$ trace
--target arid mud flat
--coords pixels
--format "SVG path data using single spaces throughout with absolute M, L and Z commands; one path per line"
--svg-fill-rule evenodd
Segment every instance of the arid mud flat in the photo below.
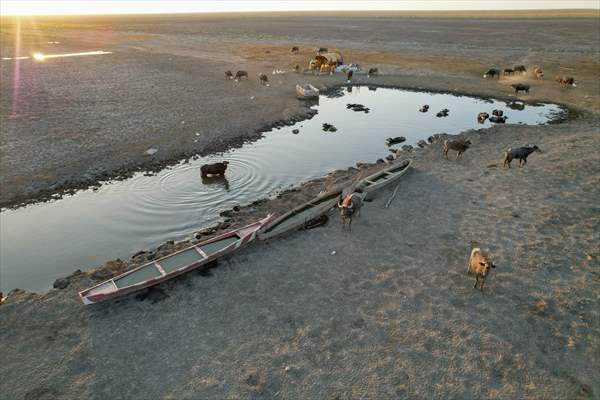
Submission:
M 364 207 L 351 232 L 343 231 L 335 214 L 323 227 L 252 245 L 209 270 L 191 274 L 148 291 L 90 308 L 77 302 L 77 291 L 143 261 L 150 253 L 65 278 L 57 289 L 39 295 L 15 290 L 0 307 L 0 397 L 13 399 L 128 398 L 158 399 L 237 398 L 525 398 L 593 399 L 600 394 L 600 207 L 600 116 L 597 31 L 599 19 L 569 14 L 548 16 L 516 15 L 320 16 L 164 16 L 52 20 L 22 21 L 22 46 L 49 54 L 102 49 L 113 54 L 25 63 L 15 74 L 15 63 L 1 61 L 2 205 L 9 206 L 113 176 L 179 159 L 184 155 L 224 150 L 278 121 L 306 115 L 307 109 L 294 98 L 294 83 L 307 81 L 322 87 L 344 83 L 343 76 L 315 76 L 293 73 L 270 75 L 270 87 L 259 86 L 255 73 L 289 68 L 308 59 L 319 45 L 339 50 L 348 61 L 380 68 L 378 77 L 356 76 L 357 82 L 511 99 L 511 83 L 524 80 L 532 89 L 522 100 L 566 104 L 575 116 L 562 124 L 542 126 L 507 125 L 465 134 L 473 144 L 460 161 L 443 159 L 440 142 L 401 155 L 415 159 L 389 209 L 385 207 L 393 188 L 386 189 Z M 228 224 L 239 225 L 306 200 L 327 185 L 324 178 L 230 214 Z M 484 294 L 472 288 L 474 277 L 465 275 L 470 240 L 490 249 L 495 265 Z M 542 82 L 528 76 L 484 80 L 481 75 L 489 68 L 515 65 L 542 66 L 547 76 Z M 536 143 L 544 152 L 531 154 L 525 168 L 502 168 L 502 155 L 506 148 Z M 14 25 L 2 23 L 2 57 L 14 57 Z M 224 69 L 248 69 L 250 81 L 224 81 Z M 554 74 L 575 76 L 578 87 L 562 87 L 553 81 Z M 339 181 L 354 178 L 359 171 L 352 169 L 332 175 Z M 162 246 L 159 255 L 185 243 Z M 143 154 L 150 147 L 160 149 L 153 157 Z M 300 55 L 289 53 L 292 45 L 300 46 Z

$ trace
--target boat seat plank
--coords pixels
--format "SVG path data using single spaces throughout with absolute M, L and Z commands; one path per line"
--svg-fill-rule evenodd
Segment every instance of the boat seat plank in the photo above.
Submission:
M 199 261 L 205 259 L 193 248 L 190 249 L 186 250 L 157 261 L 161 268 L 167 273 L 171 272 L 182 267 Z
M 150 279 L 162 276 L 160 272 L 154 264 L 149 264 L 131 273 L 120 278 L 114 280 L 115 284 L 119 289 L 143 282 Z
M 209 256 L 240 240 L 239 236 L 232 236 L 220 240 L 215 242 L 200 246 L 196 246 L 203 252 L 208 256 Z

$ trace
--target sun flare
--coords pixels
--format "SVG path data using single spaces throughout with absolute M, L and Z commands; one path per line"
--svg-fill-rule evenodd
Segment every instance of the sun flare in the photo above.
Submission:
M 34 53 L 33 56 L 34 59 L 38 61 L 44 61 L 46 57 L 45 56 L 44 54 L 40 53 Z

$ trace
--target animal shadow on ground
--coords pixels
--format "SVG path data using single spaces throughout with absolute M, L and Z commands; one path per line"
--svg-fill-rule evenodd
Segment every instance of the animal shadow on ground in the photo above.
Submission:
M 217 267 L 218 267 L 218 260 L 213 260 L 213 261 L 198 269 L 197 271 L 198 275 L 202 276 L 203 277 L 213 277 L 214 275 L 211 270 Z
M 170 297 L 162 288 L 158 287 L 151 287 L 143 290 L 135 296 L 136 301 L 142 301 L 149 300 L 153 304 L 160 302 Z

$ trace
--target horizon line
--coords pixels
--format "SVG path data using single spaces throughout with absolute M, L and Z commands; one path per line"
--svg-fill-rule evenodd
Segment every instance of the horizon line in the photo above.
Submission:
M 472 9 L 468 10 L 456 9 L 374 9 L 339 10 L 337 9 L 293 10 L 231 10 L 179 11 L 175 10 L 167 12 L 156 11 L 138 12 L 87 13 L 41 14 L 21 14 L 1 13 L 0 19 L 19 17 L 71 17 L 135 16 L 170 15 L 235 14 L 310 14 L 333 13 L 343 14 L 348 13 L 374 14 L 389 13 L 442 13 L 447 14 L 458 13 L 462 14 L 488 12 L 490 11 L 504 13 L 519 13 L 538 12 L 542 13 L 565 12 L 598 12 L 600 17 L 600 2 L 598 8 L 554 8 L 508 9 L 503 8 L 493 9 Z

